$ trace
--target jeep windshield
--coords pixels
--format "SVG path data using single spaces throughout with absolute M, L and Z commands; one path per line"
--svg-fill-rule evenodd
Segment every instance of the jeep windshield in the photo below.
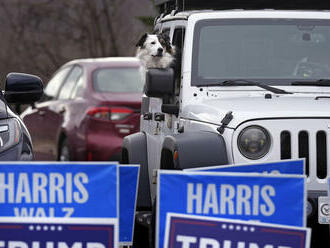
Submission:
M 330 35 L 330 20 L 280 19 L 226 19 L 218 20 L 204 20 L 197 22 L 195 29 L 194 37 L 192 69 L 192 85 L 197 86 L 220 86 L 219 82 L 230 80 L 248 80 L 262 83 L 266 85 L 291 85 L 292 82 L 313 81 L 321 79 L 326 79 L 330 83 Z

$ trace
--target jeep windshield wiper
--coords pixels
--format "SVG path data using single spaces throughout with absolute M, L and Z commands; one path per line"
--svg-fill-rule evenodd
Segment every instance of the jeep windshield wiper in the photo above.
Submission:
M 277 94 L 293 94 L 292 92 L 288 92 L 284 90 L 267 85 L 258 82 L 246 80 L 240 79 L 238 80 L 227 80 L 222 82 L 216 85 L 231 86 L 256 86 L 274 93 Z
M 330 87 L 330 79 L 319 79 L 321 80 L 309 81 L 295 81 L 290 84 L 292 85 L 309 86 L 323 86 Z

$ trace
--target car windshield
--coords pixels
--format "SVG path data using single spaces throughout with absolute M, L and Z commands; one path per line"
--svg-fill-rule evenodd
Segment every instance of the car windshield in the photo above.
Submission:
M 326 79 L 330 79 L 330 20 L 277 19 L 230 19 L 218 20 L 207 20 L 199 21 L 196 25 L 194 36 L 193 56 L 192 67 L 192 85 L 202 86 L 205 85 L 221 85 L 218 83 L 227 80 L 236 80 L 240 79 L 256 81 L 271 85 L 290 85 L 292 81 Z
M 126 93 L 142 93 L 143 89 L 143 84 L 141 75 L 140 71 L 138 67 L 133 67 L 131 68 L 107 68 L 99 69 L 94 72 L 94 78 L 93 82 L 95 91 L 100 92 Z

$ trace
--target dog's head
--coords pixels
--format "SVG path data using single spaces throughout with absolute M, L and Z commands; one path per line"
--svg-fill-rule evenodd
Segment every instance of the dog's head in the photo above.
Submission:
M 157 34 L 148 34 L 146 33 L 141 37 L 136 46 L 140 48 L 141 49 L 146 49 L 148 53 L 152 56 L 157 57 L 162 57 L 166 51 L 167 52 L 173 55 L 173 49 L 170 42 L 170 38 L 167 35 L 163 34 L 155 35 Z

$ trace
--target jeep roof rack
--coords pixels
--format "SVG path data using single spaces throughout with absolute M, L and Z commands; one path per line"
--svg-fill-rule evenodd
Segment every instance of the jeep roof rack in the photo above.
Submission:
M 173 10 L 179 10 L 177 11 L 188 10 L 213 9 L 221 10 L 224 9 L 284 9 L 291 10 L 295 9 L 304 10 L 330 10 L 330 1 L 318 0 L 202 0 L 155 0 L 155 4 L 159 9 L 161 13 L 169 13 Z

